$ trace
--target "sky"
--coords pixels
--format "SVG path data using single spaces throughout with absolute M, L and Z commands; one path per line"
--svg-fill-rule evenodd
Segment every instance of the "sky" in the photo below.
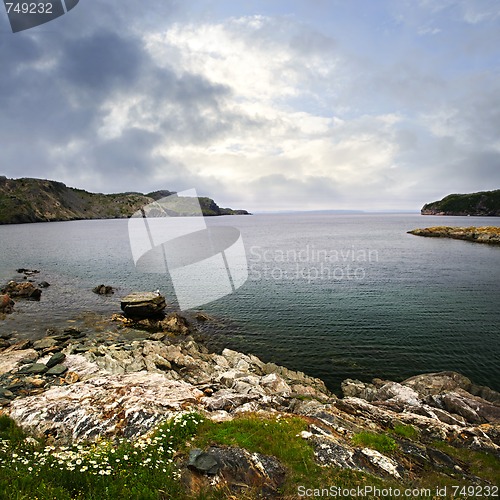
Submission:
M 114 192 L 194 189 L 213 198 L 221 205 L 253 211 L 350 209 L 373 210 L 419 210 L 423 204 L 450 194 L 500 189 L 500 2 L 496 0 L 156 0 L 82 0 L 71 12 L 49 23 L 13 35 L 5 11 L 0 10 L 0 176 L 48 178 L 94 192 Z

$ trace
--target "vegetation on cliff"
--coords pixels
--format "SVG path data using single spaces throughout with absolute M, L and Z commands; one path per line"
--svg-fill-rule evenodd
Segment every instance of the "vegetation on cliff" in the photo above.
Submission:
M 95 219 L 127 218 L 139 209 L 152 202 L 176 193 L 168 191 L 156 191 L 148 194 L 134 193 L 126 193 L 108 194 L 92 193 L 79 189 L 71 188 L 60 182 L 30 178 L 10 179 L 0 176 L 0 224 Z M 234 210 L 220 207 L 210 198 L 202 197 L 198 199 L 204 216 L 228 215 L 243 215 L 249 213 L 243 210 Z M 192 215 L 181 211 L 183 198 L 179 198 L 179 215 Z
M 473 242 L 500 245 L 500 227 L 489 226 L 479 227 L 461 227 L 439 226 L 434 227 L 415 229 L 407 232 L 411 234 L 419 236 L 459 239 Z
M 438 201 L 432 202 L 424 205 L 421 210 L 421 215 L 430 215 L 475 216 L 500 216 L 500 189 L 499 190 L 479 192 L 468 194 L 451 194 Z

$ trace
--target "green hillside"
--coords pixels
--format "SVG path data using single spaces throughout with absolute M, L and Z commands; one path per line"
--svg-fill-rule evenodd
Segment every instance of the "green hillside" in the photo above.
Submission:
M 438 201 L 432 202 L 424 205 L 421 210 L 422 215 L 433 215 L 482 216 L 500 216 L 500 188 L 499 190 L 479 192 L 468 194 L 451 194 Z
M 134 192 L 111 194 L 92 193 L 79 189 L 71 188 L 60 182 L 32 178 L 10 179 L 0 175 L 0 224 L 77 220 L 84 219 L 102 219 L 125 218 L 129 217 L 135 212 L 146 205 L 156 200 L 176 193 L 169 191 L 156 191 L 146 195 Z M 209 216 L 240 214 L 249 214 L 245 211 L 220 208 L 211 198 L 199 198 L 201 208 L 204 215 Z M 178 201 L 179 211 L 170 215 L 192 215 L 189 211 L 185 213 L 182 209 L 182 205 L 189 205 L 183 198 L 179 197 Z

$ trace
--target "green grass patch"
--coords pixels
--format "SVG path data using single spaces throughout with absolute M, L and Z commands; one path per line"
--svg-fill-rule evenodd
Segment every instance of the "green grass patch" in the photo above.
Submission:
M 306 419 L 296 416 L 287 415 L 283 417 L 278 416 L 266 418 L 248 413 L 231 421 L 216 423 L 206 419 L 200 426 L 192 446 L 203 448 L 216 445 L 235 446 L 244 448 L 251 452 L 255 452 L 276 457 L 286 468 L 288 472 L 282 493 L 285 498 L 296 498 L 299 486 L 305 487 L 309 489 L 319 489 L 332 486 L 339 488 L 354 488 L 368 484 L 381 488 L 385 487 L 396 486 L 395 482 L 374 477 L 358 471 L 344 470 L 331 466 L 321 466 L 316 462 L 312 444 L 300 436 L 300 432 L 308 429 L 309 424 Z
M 244 448 L 250 452 L 255 452 L 276 457 L 286 466 L 293 470 L 297 477 L 307 478 L 312 471 L 316 469 L 312 445 L 297 435 L 309 426 L 303 418 L 288 416 L 284 418 L 278 416 L 274 418 L 265 418 L 252 415 L 247 415 L 227 422 L 217 423 L 207 420 L 201 424 L 198 435 L 194 442 L 196 446 L 202 448 L 215 445 L 224 445 Z
M 467 464 L 467 467 L 470 473 L 487 480 L 494 484 L 500 485 L 500 461 L 497 456 L 489 453 L 463 448 L 456 448 L 444 442 L 435 442 L 432 446 L 454 458 Z
M 397 448 L 397 444 L 393 438 L 385 434 L 380 434 L 364 431 L 356 434 L 352 437 L 352 441 L 354 445 L 359 446 L 370 448 L 378 451 L 383 454 L 390 454 L 394 452 Z
M 411 440 L 417 440 L 419 436 L 419 432 L 414 426 L 410 425 L 400 424 L 396 424 L 393 429 L 394 434 L 405 438 Z
M 17 500 L 26 498 L 51 499 L 80 499 L 103 500 L 113 499 L 144 500 L 168 498 L 185 498 L 184 489 L 180 481 L 180 475 L 173 456 L 185 448 L 186 442 L 194 436 L 203 418 L 193 412 L 177 416 L 163 423 L 152 432 L 135 440 L 121 440 L 113 443 L 108 441 L 59 447 L 47 446 L 32 438 L 26 438 L 20 429 L 7 417 L 0 417 L 0 499 Z

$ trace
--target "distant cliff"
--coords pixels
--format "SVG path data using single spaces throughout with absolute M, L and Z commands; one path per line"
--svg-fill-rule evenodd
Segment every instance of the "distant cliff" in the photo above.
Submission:
M 108 194 L 92 193 L 79 189 L 71 188 L 60 182 L 30 178 L 12 179 L 0 175 L 0 224 L 77 220 L 84 219 L 102 219 L 127 218 L 144 206 L 154 201 L 175 193 L 168 191 L 156 191 L 145 195 L 140 193 L 126 193 Z M 207 216 L 230 215 L 245 215 L 249 213 L 244 210 L 235 210 L 219 207 L 211 198 L 199 197 L 203 215 Z
M 421 215 L 429 215 L 474 216 L 500 216 L 500 188 L 499 190 L 479 192 L 470 194 L 450 194 L 441 200 L 426 204 L 421 208 Z

